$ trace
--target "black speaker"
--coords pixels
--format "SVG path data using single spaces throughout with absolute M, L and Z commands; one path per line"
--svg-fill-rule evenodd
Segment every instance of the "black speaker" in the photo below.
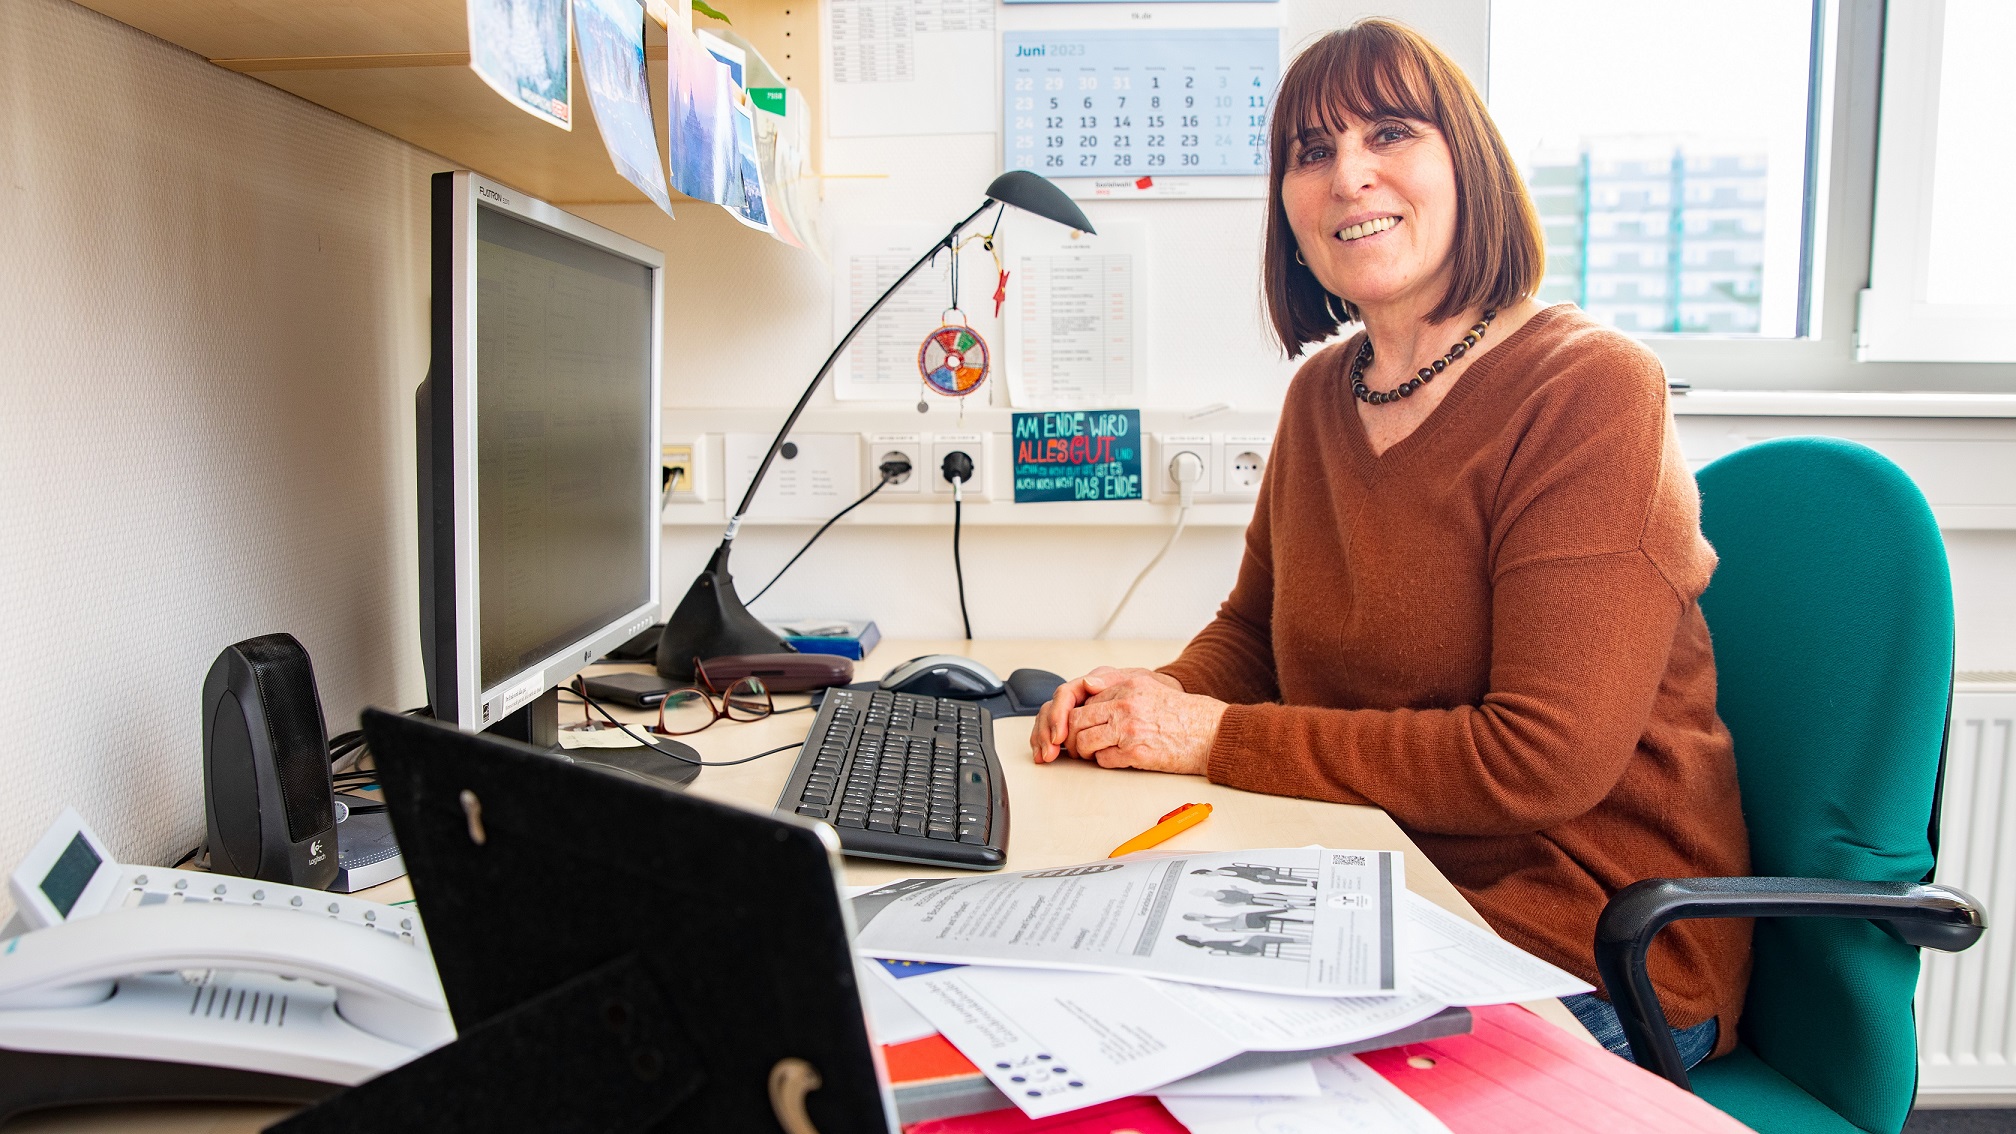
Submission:
M 203 688 L 204 776 L 210 868 L 218 872 L 313 888 L 328 888 L 338 873 L 336 822 L 327 732 L 309 656 L 292 634 L 278 633 L 247 639 L 225 649 L 211 666 Z

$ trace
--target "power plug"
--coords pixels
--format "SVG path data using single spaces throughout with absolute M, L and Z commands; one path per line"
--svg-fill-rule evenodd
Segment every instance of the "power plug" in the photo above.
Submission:
M 1178 488 L 1179 507 L 1187 509 L 1194 504 L 1198 484 L 1203 480 L 1205 465 L 1196 453 L 1186 450 L 1178 450 L 1170 460 L 1168 471 L 1170 479 Z
M 973 477 L 975 469 L 972 457 L 962 450 L 955 450 L 946 454 L 941 464 L 941 474 L 944 480 L 952 484 L 955 499 L 962 497 L 964 484 Z
M 884 456 L 878 467 L 878 472 L 891 486 L 905 484 L 911 477 L 913 466 L 909 458 L 902 453 L 892 451 Z

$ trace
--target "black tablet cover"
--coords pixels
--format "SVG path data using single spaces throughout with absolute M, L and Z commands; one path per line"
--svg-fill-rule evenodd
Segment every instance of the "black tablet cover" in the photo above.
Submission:
M 294 1134 L 325 1130 L 780 1131 L 768 1084 L 781 1060 L 804 1060 L 822 1082 L 804 1101 L 818 1134 L 893 1131 L 859 999 L 830 833 L 573 766 L 527 746 L 462 732 L 435 722 L 370 710 L 362 719 L 460 1038 L 451 1044 L 272 1128 Z

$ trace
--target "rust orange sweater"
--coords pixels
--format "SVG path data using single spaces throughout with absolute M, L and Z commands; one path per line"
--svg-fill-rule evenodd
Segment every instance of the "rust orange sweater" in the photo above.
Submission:
M 1646 349 L 1563 305 L 1544 310 L 1473 364 L 1416 432 L 1375 457 L 1354 409 L 1345 368 L 1358 340 L 1324 351 L 1301 367 L 1288 393 L 1235 587 L 1216 617 L 1165 670 L 1190 691 L 1230 701 L 1210 756 L 1209 778 L 1242 789 L 1383 807 L 1504 937 L 1594 983 L 1593 928 L 1608 895 L 1642 877 L 1746 874 L 1748 853 L 1729 734 L 1715 713 L 1715 673 L 1707 628 L 1697 603 L 1716 562 L 1700 531 L 1695 483 L 1678 450 L 1661 366 Z M 1649 968 L 1674 1027 L 1720 1017 L 1723 1051 L 1732 1044 L 1749 968 L 1749 922 L 1692 920 L 1668 928 L 1656 940 Z

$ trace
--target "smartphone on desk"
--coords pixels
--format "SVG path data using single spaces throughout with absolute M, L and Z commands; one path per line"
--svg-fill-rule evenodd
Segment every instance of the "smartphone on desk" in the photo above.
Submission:
M 641 708 L 654 708 L 660 705 L 672 690 L 683 686 L 651 673 L 622 672 L 584 678 L 587 695 L 595 700 Z

